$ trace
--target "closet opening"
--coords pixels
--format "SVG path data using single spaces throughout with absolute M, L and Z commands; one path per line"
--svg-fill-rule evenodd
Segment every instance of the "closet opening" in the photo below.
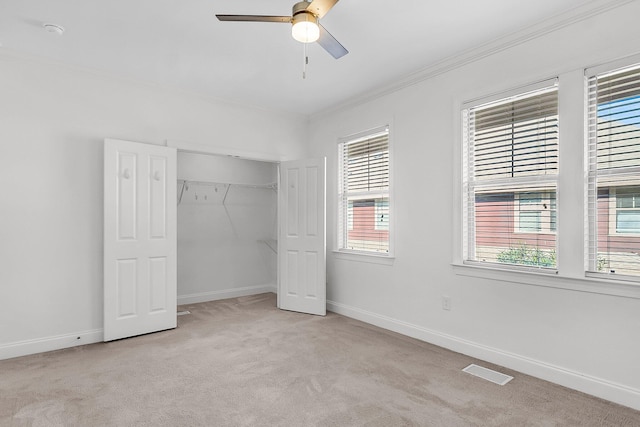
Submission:
M 171 146 L 160 146 L 123 140 L 105 139 L 104 152 L 104 341 L 110 341 L 177 327 L 177 306 L 275 291 L 279 309 L 318 315 L 326 315 L 326 158 L 274 162 L 272 158 L 264 161 L 178 150 Z
M 278 164 L 274 162 L 243 159 L 231 156 L 177 151 L 177 304 L 182 305 L 277 291 L 277 264 L 278 202 L 277 198 Z

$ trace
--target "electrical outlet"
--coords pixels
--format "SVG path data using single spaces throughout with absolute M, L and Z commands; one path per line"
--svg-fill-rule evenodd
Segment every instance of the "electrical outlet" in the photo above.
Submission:
M 448 296 L 443 296 L 442 299 L 442 309 L 447 311 L 451 310 L 451 298 Z

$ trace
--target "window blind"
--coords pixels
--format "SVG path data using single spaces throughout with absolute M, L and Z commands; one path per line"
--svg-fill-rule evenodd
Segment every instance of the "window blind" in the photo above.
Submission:
M 538 90 L 532 91 L 486 104 L 469 107 L 463 111 L 463 124 L 465 167 L 464 180 L 464 218 L 465 260 L 469 262 L 494 263 L 511 266 L 556 269 L 556 232 L 557 228 L 556 197 L 558 163 L 558 108 L 557 87 L 553 86 Z
M 339 236 L 340 249 L 381 253 L 389 253 L 389 226 L 390 222 L 389 193 L 389 162 L 389 131 L 385 130 L 354 140 L 343 142 L 339 146 L 341 170 L 340 175 L 339 204 L 340 208 L 339 215 L 340 219 Z
M 614 274 L 622 278 L 640 276 L 640 63 L 630 67 L 609 72 L 588 76 L 588 171 L 587 200 L 588 219 L 586 263 L 588 272 Z
M 558 165 L 558 135 L 557 90 L 493 106 L 481 107 L 472 110 L 470 117 L 472 127 L 474 131 L 473 139 L 474 159 L 474 179 L 480 180 L 517 177 L 552 173 L 557 173 Z

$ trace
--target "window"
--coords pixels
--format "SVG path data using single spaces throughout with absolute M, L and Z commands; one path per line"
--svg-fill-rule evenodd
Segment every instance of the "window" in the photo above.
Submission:
M 621 187 L 609 189 L 609 226 L 610 234 L 625 235 L 636 235 L 640 237 L 640 187 Z
M 600 71 L 600 68 L 587 70 L 588 84 L 588 175 L 587 197 L 588 223 L 586 262 L 588 272 L 614 274 L 622 279 L 640 276 L 640 63 L 629 67 Z
M 375 230 L 389 230 L 389 203 L 388 198 L 375 199 Z
M 388 255 L 390 251 L 390 220 L 389 185 L 390 181 L 389 130 L 385 127 L 364 135 L 345 140 L 339 143 L 340 171 L 339 206 L 338 249 Z
M 558 95 L 555 81 L 548 81 L 497 100 L 484 100 L 466 104 L 463 110 L 463 195 L 463 217 L 464 263 L 525 267 L 555 271 L 556 265 L 556 196 L 558 169 Z
M 554 233 L 556 230 L 556 196 L 554 191 L 547 191 L 545 192 L 524 192 L 516 193 L 516 212 L 514 212 L 515 228 L 516 232 L 523 233 L 531 232 L 542 233 Z

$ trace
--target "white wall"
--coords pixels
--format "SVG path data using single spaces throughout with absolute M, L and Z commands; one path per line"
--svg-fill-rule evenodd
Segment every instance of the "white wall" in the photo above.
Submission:
M 277 180 L 277 167 L 275 163 L 238 159 L 229 157 L 186 153 L 178 153 L 178 178 L 190 181 L 182 193 L 180 184 L 177 192 L 182 194 L 178 208 L 178 304 L 194 303 L 251 294 L 276 291 L 276 276 L 277 258 L 274 245 L 277 231 L 277 199 L 274 188 L 254 187 L 244 185 L 261 186 L 275 184 Z
M 640 2 L 631 2 L 621 7 L 470 62 L 379 97 L 346 105 L 311 119 L 309 147 L 314 156 L 327 156 L 328 249 L 336 249 L 337 143 L 338 138 L 389 123 L 391 127 L 395 229 L 395 261 L 390 266 L 363 258 L 356 260 L 331 253 L 328 257 L 328 291 L 329 309 L 597 395 L 640 409 L 640 370 L 637 366 L 640 352 L 640 293 L 637 288 L 582 281 L 582 248 L 583 68 L 640 51 Z M 560 234 L 565 232 L 558 256 L 562 278 L 534 277 L 531 284 L 523 284 L 526 275 L 490 273 L 479 279 L 469 268 L 454 268 L 451 263 L 460 262 L 460 104 L 466 101 L 556 76 L 560 76 L 561 140 L 561 164 L 559 214 Z M 442 310 L 442 295 L 452 297 L 452 311 Z M 619 296 L 596 293 L 611 288 Z
M 102 339 L 102 139 L 108 137 L 160 144 L 167 140 L 286 158 L 304 157 L 307 153 L 300 141 L 308 140 L 308 154 L 328 157 L 328 248 L 335 248 L 336 204 L 336 141 L 340 137 L 391 122 L 394 155 L 396 259 L 393 266 L 328 257 L 328 308 L 389 328 L 590 392 L 640 409 L 640 372 L 637 368 L 637 356 L 640 352 L 640 299 L 589 292 L 581 281 L 570 282 L 580 291 L 518 283 L 522 277 L 476 278 L 455 273 L 451 263 L 456 260 L 459 231 L 457 190 L 458 112 L 460 102 L 557 75 L 576 92 L 575 79 L 583 67 L 635 53 L 640 47 L 640 2 L 635 2 L 467 64 L 374 100 L 313 117 L 309 129 L 304 118 L 226 104 L 184 93 L 29 59 L 2 51 L 0 55 L 0 176 L 3 192 L 0 202 L 0 359 Z M 559 226 L 574 234 L 580 227 L 581 208 L 559 203 Z M 576 249 L 560 248 L 559 259 L 576 275 Z M 452 311 L 441 310 L 441 295 L 452 296 Z M 583 153 L 577 149 L 572 161 L 565 155 L 562 165 L 573 164 Z M 578 179 L 561 172 L 569 183 Z
M 0 359 L 72 345 L 102 340 L 103 293 L 102 286 L 103 159 L 102 146 L 105 137 L 160 144 L 167 140 L 185 142 L 201 147 L 231 147 L 236 152 L 264 153 L 274 158 L 295 158 L 303 156 L 301 142 L 306 134 L 306 117 L 278 113 L 220 102 L 195 95 L 32 59 L 0 50 L 0 181 L 3 187 L 0 202 Z

